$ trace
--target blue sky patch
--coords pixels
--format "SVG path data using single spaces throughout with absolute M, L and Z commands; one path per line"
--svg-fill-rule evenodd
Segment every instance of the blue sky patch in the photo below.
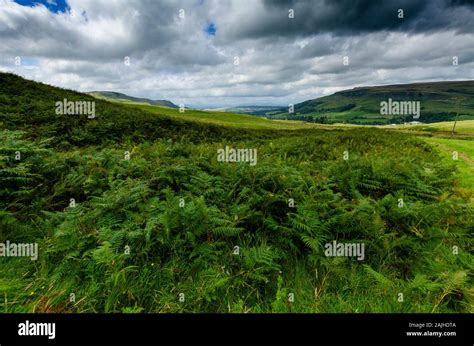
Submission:
M 38 5 L 38 4 L 42 4 L 46 7 L 52 12 L 54 13 L 65 12 L 69 10 L 70 8 L 68 4 L 67 5 L 67 0 L 13 0 L 17 3 L 23 6 L 34 7 Z
M 215 36 L 217 31 L 217 29 L 214 23 L 212 23 L 212 22 L 208 24 L 205 30 L 208 36 Z

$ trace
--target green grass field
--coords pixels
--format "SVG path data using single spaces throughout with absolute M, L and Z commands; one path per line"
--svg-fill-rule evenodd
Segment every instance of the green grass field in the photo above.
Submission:
M 452 132 L 454 122 L 442 122 L 418 125 L 396 125 L 372 126 L 375 127 L 416 134 L 421 139 L 438 150 L 447 163 L 454 164 L 458 167 L 458 175 L 460 187 L 469 191 L 474 191 L 474 135 L 474 120 L 463 120 L 456 123 L 454 138 Z M 361 125 L 341 124 L 333 125 L 342 128 L 353 128 Z M 453 152 L 458 151 L 458 160 L 453 160 Z M 365 127 L 371 127 L 370 125 Z
M 186 109 L 182 114 L 178 109 L 168 108 L 150 105 L 127 102 L 127 106 L 133 107 L 154 113 L 160 115 L 165 115 L 177 119 L 181 119 L 222 126 L 228 126 L 237 128 L 260 129 L 286 129 L 290 130 L 295 129 L 301 129 L 314 127 L 316 125 L 310 124 L 306 124 L 302 122 L 296 121 L 270 120 L 269 119 L 242 114 L 223 112 L 214 112 Z
M 428 143 L 439 149 L 446 161 L 456 164 L 459 170 L 458 176 L 460 180 L 460 186 L 466 189 L 474 192 L 474 140 L 460 140 L 448 138 L 440 138 L 433 137 L 429 138 L 422 138 Z M 453 160 L 453 153 L 458 152 L 457 160 Z
M 448 122 L 441 122 L 428 124 L 418 125 L 413 125 L 409 127 L 414 130 L 424 131 L 445 132 L 451 133 L 453 128 L 454 122 L 450 121 Z M 457 122 L 455 129 L 455 134 L 474 134 L 474 120 L 463 120 Z
M 457 166 L 459 171 L 458 176 L 461 188 L 474 192 L 474 120 L 463 120 L 456 123 L 454 137 L 452 133 L 454 122 L 445 122 L 417 125 L 410 125 L 386 126 L 386 128 L 417 133 L 421 139 L 428 143 L 438 150 L 446 161 Z M 453 152 L 458 152 L 458 160 L 453 160 Z

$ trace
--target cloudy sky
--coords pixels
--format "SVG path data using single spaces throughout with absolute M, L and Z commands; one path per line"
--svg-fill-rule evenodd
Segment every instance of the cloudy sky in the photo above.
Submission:
M 80 91 L 103 90 L 123 92 L 135 96 L 164 99 L 194 107 L 211 107 L 245 105 L 285 105 L 299 102 L 357 86 L 444 80 L 459 80 L 474 79 L 474 0 L 400 0 L 396 1 L 342 0 L 285 1 L 281 0 L 184 0 L 180 1 L 150 0 L 0 0 L 0 70 L 14 72 L 27 78 Z M 455 56 L 458 64 L 452 64 Z

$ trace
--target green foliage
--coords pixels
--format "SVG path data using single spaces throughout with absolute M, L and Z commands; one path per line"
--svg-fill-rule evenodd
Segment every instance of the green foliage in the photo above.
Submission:
M 342 131 L 247 131 L 222 128 L 175 120 L 101 101 L 108 111 L 92 125 L 88 119 L 58 119 L 51 115 L 51 105 L 42 105 L 41 96 L 48 100 L 74 93 L 33 83 L 23 90 L 21 82 L 8 75 L 0 76 L 13 82 L 1 95 L 22 95 L 19 100 L 10 99 L 0 107 L 3 124 L 0 151 L 0 180 L 1 186 L 0 241 L 38 241 L 40 254 L 38 262 L 20 258 L 0 258 L 0 307 L 0 311 L 71 312 L 406 312 L 472 312 L 472 236 L 474 229 L 474 213 L 471 202 L 454 191 L 455 167 L 441 160 L 429 146 L 409 135 L 375 129 L 357 129 Z M 366 244 L 365 260 L 361 262 L 354 258 L 325 257 L 324 244 L 333 240 Z M 217 162 L 216 152 L 227 145 L 238 148 L 257 148 L 259 164 Z M 38 114 L 21 124 L 14 114 L 34 111 Z M 11 160 L 16 150 L 22 153 L 21 161 Z M 404 294 L 404 303 L 396 301 L 399 292 Z M 343 160 L 343 151 L 349 151 L 349 161 Z M 130 152 L 130 161 L 124 158 L 124 151 Z M 70 198 L 75 198 L 76 206 L 70 206 Z M 453 254 L 453 246 L 458 246 L 459 254 Z M 70 301 L 70 293 L 75 293 L 76 301 Z M 287 301 L 290 293 L 294 295 L 294 302 Z M 405 202 L 402 208 L 397 204 L 400 198 Z

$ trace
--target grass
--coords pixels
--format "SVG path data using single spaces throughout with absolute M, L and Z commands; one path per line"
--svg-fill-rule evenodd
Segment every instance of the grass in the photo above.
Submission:
M 423 138 L 423 140 L 439 149 L 443 156 L 446 162 L 454 163 L 457 165 L 459 172 L 458 176 L 460 180 L 460 185 L 461 187 L 474 192 L 474 140 L 462 140 L 446 138 L 440 138 L 432 137 L 430 138 Z M 453 153 L 455 150 L 458 154 L 458 160 L 453 160 Z
M 412 132 L 418 134 L 421 139 L 435 148 L 440 152 L 441 156 L 447 163 L 456 165 L 458 169 L 459 186 L 463 189 L 474 193 L 474 120 L 461 120 L 456 123 L 455 134 L 453 138 L 452 134 L 452 130 L 454 122 L 441 122 L 428 124 L 412 125 L 382 126 L 386 128 L 394 130 Z M 453 151 L 458 152 L 458 160 L 453 160 Z
M 126 105 L 130 107 L 141 109 L 155 114 L 168 116 L 177 119 L 182 119 L 192 121 L 196 121 L 202 123 L 239 128 L 256 129 L 284 129 L 288 130 L 301 129 L 306 129 L 316 126 L 297 121 L 271 120 L 262 117 L 258 117 L 242 114 L 223 112 L 215 112 L 185 109 L 184 113 L 180 113 L 179 109 L 167 108 L 158 106 L 128 102 Z
M 409 127 L 414 130 L 427 131 L 433 131 L 437 132 L 442 131 L 451 133 L 454 123 L 452 120 L 447 122 L 441 122 L 428 124 L 418 125 L 413 125 Z M 474 120 L 461 120 L 456 123 L 455 134 L 474 134 Z

